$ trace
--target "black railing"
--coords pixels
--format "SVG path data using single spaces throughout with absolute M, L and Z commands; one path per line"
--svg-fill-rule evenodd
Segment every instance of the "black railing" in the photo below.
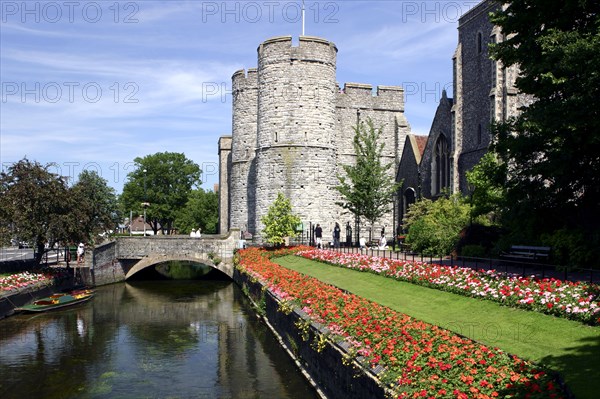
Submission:
M 554 278 L 566 281 L 586 281 L 592 283 L 600 284 L 600 270 L 584 268 L 568 268 L 545 263 L 537 263 L 522 261 L 490 258 L 468 257 L 457 257 L 456 259 L 450 256 L 445 257 L 421 254 L 406 250 L 400 251 L 396 251 L 388 249 L 383 250 L 375 247 L 370 247 L 365 249 L 343 246 L 339 248 L 329 248 L 333 250 L 344 253 L 359 253 L 367 255 L 414 262 L 416 261 L 433 264 L 438 264 L 452 267 L 454 266 L 470 268 L 476 270 L 492 270 L 510 275 L 530 276 L 534 276 L 538 278 Z

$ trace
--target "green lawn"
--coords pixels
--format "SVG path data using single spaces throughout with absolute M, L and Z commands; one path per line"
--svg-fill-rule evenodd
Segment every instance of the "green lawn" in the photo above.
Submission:
M 416 318 L 448 329 L 490 346 L 498 347 L 510 353 L 548 366 L 561 374 L 577 398 L 597 398 L 600 390 L 600 327 L 585 326 L 580 323 L 533 312 L 504 307 L 494 302 L 474 299 L 394 280 L 389 278 L 328 265 L 294 256 L 288 256 L 273 260 L 281 265 L 311 276 Z

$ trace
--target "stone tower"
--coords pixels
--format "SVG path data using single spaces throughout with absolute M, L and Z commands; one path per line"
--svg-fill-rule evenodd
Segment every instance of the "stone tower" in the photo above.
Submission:
M 257 112 L 258 90 L 258 72 L 256 68 L 249 68 L 246 75 L 244 70 L 236 71 L 232 77 L 233 100 L 232 123 L 232 142 L 231 181 L 237 182 L 230 187 L 231 206 L 230 213 L 230 226 L 245 231 L 254 231 L 255 210 L 255 152 L 257 140 Z
M 262 242 L 261 232 L 264 227 L 260 221 L 280 192 L 291 200 L 294 213 L 300 217 L 305 235 L 318 222 L 323 228 L 325 241 L 329 239 L 336 221 L 341 225 L 354 224 L 353 218 L 335 203 L 343 200 L 334 187 L 339 184 L 338 176 L 344 173 L 342 165 L 354 164 L 356 159 L 353 146 L 354 126 L 370 117 L 381 130 L 384 147 L 382 162 L 390 165 L 389 172 L 391 181 L 410 127 L 404 115 L 404 89 L 396 86 L 377 86 L 375 94 L 372 85 L 357 83 L 346 83 L 341 91 L 336 81 L 336 67 L 337 49 L 333 43 L 321 38 L 301 36 L 298 45 L 293 45 L 291 35 L 268 39 L 258 47 L 258 68 L 238 71 L 232 76 L 233 102 L 231 148 L 222 140 L 221 156 L 229 155 L 229 161 L 221 164 L 223 179 L 229 183 L 220 190 L 223 213 L 229 211 L 228 219 L 223 214 L 221 231 L 234 228 L 253 233 L 256 242 Z M 391 197 L 390 210 L 374 227 L 378 230 L 382 227 L 392 225 Z M 363 235 L 366 227 L 361 226 Z
M 299 46 L 293 46 L 291 36 L 273 38 L 262 43 L 258 49 L 258 130 L 256 152 L 256 210 L 255 221 L 259 236 L 262 229 L 261 219 L 280 192 L 291 199 L 293 208 L 303 221 L 321 222 L 330 219 L 333 214 L 339 213 L 333 188 L 336 184 L 336 164 L 334 144 L 336 113 L 336 63 L 337 49 L 333 43 L 319 38 L 309 37 L 299 37 Z

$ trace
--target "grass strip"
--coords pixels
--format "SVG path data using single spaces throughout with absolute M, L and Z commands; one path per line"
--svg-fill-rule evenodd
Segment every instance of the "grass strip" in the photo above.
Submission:
M 600 327 L 587 326 L 577 322 L 529 311 L 505 307 L 493 302 L 471 298 L 399 281 L 373 274 L 341 268 L 295 256 L 286 256 L 273 261 L 287 268 L 300 272 L 421 320 L 443 327 L 472 339 L 547 366 L 561 374 L 577 398 L 596 398 L 600 389 Z

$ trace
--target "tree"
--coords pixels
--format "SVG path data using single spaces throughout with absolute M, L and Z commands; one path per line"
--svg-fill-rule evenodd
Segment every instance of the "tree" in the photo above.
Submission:
M 404 220 L 409 232 L 405 241 L 410 244 L 413 250 L 424 254 L 441 256 L 450 254 L 460 239 L 460 232 L 469 224 L 470 212 L 470 207 L 459 194 L 448 197 L 441 197 L 434 201 L 423 199 L 411 205 Z
M 522 109 L 519 116 L 496 126 L 493 149 L 507 166 L 507 201 L 511 205 L 506 215 L 509 219 L 529 226 L 533 235 L 569 226 L 584 229 L 589 237 L 598 237 L 600 189 L 600 109 L 597 104 L 600 93 L 600 75 L 597 70 L 600 63 L 600 2 L 593 0 L 513 0 L 492 16 L 492 22 L 499 25 L 507 39 L 491 47 L 493 56 L 506 66 L 519 65 L 520 75 L 515 82 L 518 90 L 534 99 L 530 105 Z
M 346 176 L 338 175 L 339 185 L 334 188 L 343 196 L 343 201 L 335 203 L 352 213 L 360 221 L 361 217 L 367 220 L 371 226 L 389 210 L 393 195 L 401 184 L 395 182 L 388 172 L 392 167 L 392 163 L 382 164 L 383 143 L 379 143 L 382 128 L 375 128 L 373 121 L 369 118 L 366 123 L 362 121 L 353 128 L 355 133 L 353 144 L 356 155 L 356 165 L 343 165 Z
M 191 192 L 185 206 L 178 214 L 175 224 L 181 233 L 187 234 L 193 229 L 201 228 L 203 233 L 216 233 L 218 224 L 218 194 L 212 191 L 205 191 L 200 188 Z
M 36 250 L 36 260 L 38 264 L 43 255 L 46 242 L 51 246 L 58 242 L 68 242 L 76 228 L 71 212 L 73 208 L 73 200 L 69 193 L 66 179 L 49 172 L 49 166 L 43 166 L 39 163 L 23 159 L 8 168 L 8 172 L 0 174 L 0 224 L 5 226 L 10 225 L 9 229 L 14 238 L 32 243 Z
M 282 193 L 278 193 L 277 198 L 268 210 L 267 214 L 261 218 L 261 221 L 264 225 L 263 233 L 267 242 L 278 246 L 285 243 L 285 237 L 289 237 L 294 235 L 296 226 L 301 223 L 300 218 L 292 213 L 292 208 L 290 200 L 286 198 Z
M 128 174 L 128 180 L 125 184 L 120 199 L 124 210 L 139 210 L 143 208 L 143 204 L 148 204 L 146 211 L 146 217 L 156 235 L 160 227 L 169 233 L 178 213 L 186 204 L 193 188 L 200 185 L 201 170 L 199 166 L 185 157 L 184 153 L 176 153 L 164 152 L 133 159 L 137 168 Z
M 505 164 L 499 162 L 494 152 L 487 152 L 480 160 L 474 168 L 466 173 L 466 177 L 470 187 L 470 197 L 468 200 L 471 206 L 471 221 L 480 216 L 488 217 L 491 222 L 496 222 L 498 214 L 502 211 L 505 204 L 505 191 L 504 187 L 506 176 L 506 169 Z
M 79 226 L 78 231 L 80 236 L 77 240 L 82 240 L 93 243 L 100 236 L 108 233 L 114 230 L 117 226 L 119 218 L 115 190 L 107 185 L 107 181 L 97 174 L 97 172 L 84 170 L 79 176 L 77 182 L 70 190 L 74 200 L 74 211 Z

